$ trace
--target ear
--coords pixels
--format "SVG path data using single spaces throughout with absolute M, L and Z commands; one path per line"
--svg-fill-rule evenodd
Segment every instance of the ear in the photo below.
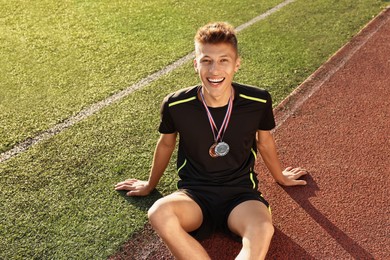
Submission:
M 236 60 L 235 68 L 234 71 L 237 72 L 238 72 L 239 69 L 241 65 L 241 60 L 239 56 Z
M 194 68 L 196 73 L 198 73 L 198 64 L 196 59 L 196 57 L 193 61 Z

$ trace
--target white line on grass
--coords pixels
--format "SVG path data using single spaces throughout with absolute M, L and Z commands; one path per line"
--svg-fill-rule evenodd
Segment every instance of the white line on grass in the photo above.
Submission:
M 194 52 L 192 52 L 160 70 L 142 79 L 136 83 L 121 91 L 105 99 L 91 105 L 82 110 L 77 114 L 66 119 L 62 122 L 57 124 L 53 127 L 31 138 L 29 138 L 16 145 L 8 151 L 1 153 L 0 158 L 0 163 L 5 161 L 29 149 L 30 147 L 50 138 L 70 127 L 94 114 L 113 103 L 121 100 L 135 91 L 144 87 L 155 81 L 161 77 L 178 68 L 194 58 Z M 239 32 L 264 19 L 289 4 L 296 0 L 286 0 L 271 9 L 247 22 L 235 28 L 238 33 Z

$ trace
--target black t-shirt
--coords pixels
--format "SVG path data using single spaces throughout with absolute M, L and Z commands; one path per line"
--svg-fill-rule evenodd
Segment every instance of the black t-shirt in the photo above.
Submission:
M 257 152 L 256 145 L 256 130 L 270 130 L 275 127 L 275 123 L 272 108 L 272 102 L 270 94 L 265 90 L 255 87 L 233 83 L 235 94 L 231 116 L 229 124 L 224 134 L 223 139 L 230 147 L 229 153 L 222 157 L 213 158 L 209 154 L 209 148 L 215 142 L 206 111 L 202 102 L 198 97 L 199 85 L 177 91 L 166 96 L 163 102 L 161 110 L 161 122 L 159 128 L 159 133 L 179 133 L 179 143 L 177 165 L 180 180 L 178 184 L 178 188 L 202 185 L 237 185 L 257 188 L 257 180 L 253 170 Z M 208 107 L 218 128 L 220 128 L 227 109 L 227 106 L 215 108 Z

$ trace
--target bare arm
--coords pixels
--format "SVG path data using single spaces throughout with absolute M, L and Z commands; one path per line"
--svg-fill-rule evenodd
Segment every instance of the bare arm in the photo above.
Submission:
M 119 183 L 115 185 L 115 190 L 128 190 L 127 195 L 130 196 L 144 196 L 149 194 L 157 185 L 164 172 L 167 167 L 176 144 L 176 138 L 177 134 L 175 133 L 173 134 L 161 134 L 156 146 L 154 154 L 153 161 L 148 181 L 143 181 L 136 179 L 130 179 Z
M 276 145 L 273 137 L 270 131 L 265 131 L 259 130 L 257 133 L 257 147 L 261 155 L 266 166 L 275 180 L 280 184 L 285 186 L 304 185 L 307 183 L 303 180 L 297 180 L 299 178 L 307 173 L 306 169 L 289 167 L 284 170 L 282 170 L 281 164 L 277 154 Z

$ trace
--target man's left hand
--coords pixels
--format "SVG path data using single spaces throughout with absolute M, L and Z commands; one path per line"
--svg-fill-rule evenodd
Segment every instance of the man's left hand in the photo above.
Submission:
M 278 183 L 284 186 L 292 186 L 301 185 L 305 185 L 308 183 L 304 180 L 300 180 L 299 178 L 300 178 L 308 173 L 309 172 L 305 169 L 299 167 L 295 168 L 291 167 L 287 167 L 282 173 L 283 173 L 283 180 Z

